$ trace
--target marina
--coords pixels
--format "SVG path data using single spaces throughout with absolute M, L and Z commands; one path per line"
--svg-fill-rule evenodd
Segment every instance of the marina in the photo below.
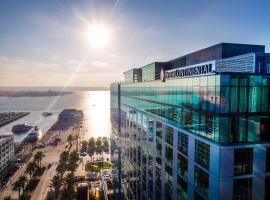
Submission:
M 25 117 L 25 116 L 30 114 L 30 112 L 2 112 L 4 113 L 0 113 L 0 127 L 1 127 L 14 121 L 23 117 Z
M 66 95 L 57 97 L 18 97 L 4 98 L 0 97 L 0 112 L 10 112 L 8 111 L 16 112 L 29 112 L 30 114 L 26 116 L 15 121 L 13 121 L 0 128 L 0 135 L 8 135 L 12 134 L 14 137 L 14 142 L 18 143 L 25 139 L 28 133 L 16 134 L 12 133 L 12 127 L 18 124 L 23 124 L 34 125 L 39 127 L 41 131 L 41 137 L 50 130 L 51 126 L 54 129 L 57 125 L 58 116 L 64 109 L 69 108 L 73 109 L 82 110 L 84 114 L 84 123 L 82 129 L 83 138 L 88 139 L 91 137 L 98 137 L 109 136 L 111 131 L 110 122 L 110 108 L 109 110 L 110 102 L 109 100 L 110 94 L 108 91 L 78 91 L 71 94 Z M 44 112 L 52 113 L 52 115 L 44 116 Z

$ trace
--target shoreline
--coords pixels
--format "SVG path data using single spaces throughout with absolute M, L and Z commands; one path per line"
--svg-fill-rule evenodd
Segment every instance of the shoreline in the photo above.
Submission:
M 4 114 L 6 113 L 10 115 L 13 115 L 11 114 L 17 115 L 12 118 L 10 118 L 0 123 L 0 127 L 4 126 L 15 121 L 24 117 L 30 114 L 32 112 L 3 112 L 5 113 L 0 113 L 0 114 Z

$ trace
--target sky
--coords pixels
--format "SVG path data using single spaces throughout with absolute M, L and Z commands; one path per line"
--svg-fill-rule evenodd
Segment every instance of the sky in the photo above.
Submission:
M 230 42 L 266 45 L 266 51 L 270 52 L 270 11 L 270 1 L 228 0 L 180 0 L 176 1 L 146 0 L 106 0 L 88 1 L 80 0 L 31 0 L 26 1 L 18 0 L 1 0 L 0 5 L 0 86 L 4 87 L 9 86 L 61 86 L 108 87 L 111 82 L 120 81 L 123 77 L 122 73 L 130 68 L 143 66 L 154 61 L 166 61 L 197 50 L 222 42 Z M 101 48 L 96 48 L 91 45 L 86 35 L 89 26 L 94 24 L 103 25 L 109 33 L 109 43 Z

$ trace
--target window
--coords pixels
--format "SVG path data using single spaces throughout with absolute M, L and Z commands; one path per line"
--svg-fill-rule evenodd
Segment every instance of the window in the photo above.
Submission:
M 252 186 L 252 178 L 246 178 L 244 179 L 235 179 L 233 182 L 233 200 L 251 200 Z
M 185 157 L 180 154 L 178 154 L 177 164 L 178 166 L 178 175 L 183 177 L 187 178 L 187 175 L 188 171 L 187 173 L 188 167 L 188 161 Z
M 252 173 L 253 157 L 253 149 L 251 148 L 244 148 L 240 149 L 235 149 L 234 152 L 234 174 L 235 176 L 239 175 L 243 175 L 250 174 Z
M 270 140 L 270 118 L 268 117 L 264 117 L 263 119 L 263 116 L 260 120 L 260 139 L 263 140 Z
M 173 146 L 173 128 L 172 128 L 168 126 L 166 126 L 166 142 L 169 144 Z
M 195 188 L 203 195 L 207 198 L 208 196 L 209 180 L 209 175 L 204 171 L 197 166 L 195 166 L 195 179 L 194 184 L 195 182 Z
M 202 166 L 207 169 L 209 169 L 209 163 L 210 151 L 210 147 L 209 145 L 198 140 L 196 140 L 195 145 L 195 158 L 196 162 Z
M 267 148 L 266 149 L 266 172 L 270 172 L 270 147 L 269 147 Z
M 162 143 L 160 139 L 156 138 L 156 144 L 157 156 L 160 156 L 161 158 L 162 150 Z
M 265 200 L 266 200 L 270 199 L 270 194 L 269 190 L 270 186 L 270 176 L 269 175 L 265 177 L 265 190 L 264 194 L 265 196 Z
M 183 154 L 188 155 L 188 136 L 185 134 L 181 132 L 178 132 L 178 150 L 183 153 Z
M 180 177 L 178 175 L 177 180 L 177 196 L 178 200 L 186 200 L 188 199 L 187 194 L 187 185 L 186 181 L 185 181 Z
M 170 146 L 166 145 L 165 151 L 166 150 L 165 154 L 166 158 L 166 163 L 171 166 L 172 166 L 173 156 L 173 150 Z
M 162 124 L 160 122 L 156 122 L 156 136 L 160 137 L 161 139 L 162 137 Z

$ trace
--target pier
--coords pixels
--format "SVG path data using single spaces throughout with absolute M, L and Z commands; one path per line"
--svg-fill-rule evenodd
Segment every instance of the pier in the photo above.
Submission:
M 0 127 L 1 127 L 14 121 L 30 114 L 30 112 L 2 112 L 4 113 L 0 113 Z

